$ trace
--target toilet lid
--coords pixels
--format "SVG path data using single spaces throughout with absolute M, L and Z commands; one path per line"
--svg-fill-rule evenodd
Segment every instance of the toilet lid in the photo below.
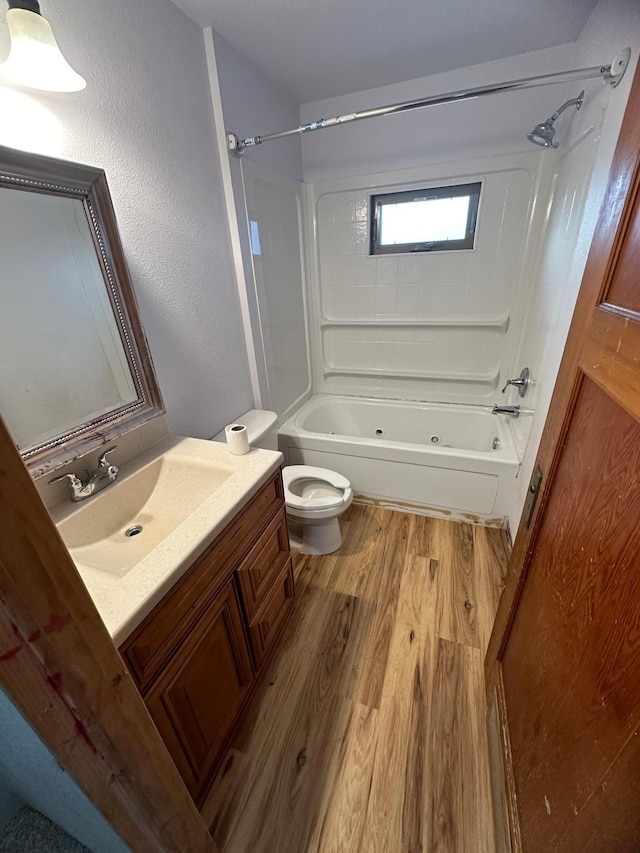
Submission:
M 345 502 L 345 492 L 350 491 L 350 484 L 347 478 L 331 470 L 312 466 L 295 465 L 285 467 L 282 472 L 286 504 L 293 508 L 310 510 L 315 509 L 337 507 Z

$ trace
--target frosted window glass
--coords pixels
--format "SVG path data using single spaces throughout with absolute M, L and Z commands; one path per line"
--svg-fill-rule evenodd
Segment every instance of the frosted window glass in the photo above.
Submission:
M 386 204 L 381 208 L 380 241 L 381 245 L 436 242 L 464 239 L 466 235 L 470 196 L 453 198 L 441 198 Z

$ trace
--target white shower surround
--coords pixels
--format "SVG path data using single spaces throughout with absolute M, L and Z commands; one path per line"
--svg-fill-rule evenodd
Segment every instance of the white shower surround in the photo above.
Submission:
M 356 502 L 377 504 L 411 512 L 503 527 L 513 497 L 519 465 L 507 418 L 491 414 L 490 408 L 471 406 L 380 400 L 331 395 L 315 395 L 278 430 L 279 448 L 285 456 L 285 464 L 305 464 L 337 470 L 351 481 Z M 494 438 L 499 440 L 499 449 L 493 449 Z
M 315 389 L 323 393 L 487 405 L 502 401 L 500 390 L 512 368 L 546 211 L 544 202 L 550 190 L 549 174 L 538 150 L 517 155 L 482 158 L 315 183 L 308 186 L 308 215 L 313 310 L 311 320 L 314 343 Z M 483 181 L 474 250 L 379 256 L 369 256 L 369 196 L 373 193 L 468 182 Z

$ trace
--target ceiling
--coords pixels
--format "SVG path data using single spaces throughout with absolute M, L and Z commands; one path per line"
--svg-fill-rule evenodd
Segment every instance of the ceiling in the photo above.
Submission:
M 172 0 L 201 26 L 212 26 L 270 80 L 301 103 L 372 88 L 574 41 L 576 40 L 598 0 Z

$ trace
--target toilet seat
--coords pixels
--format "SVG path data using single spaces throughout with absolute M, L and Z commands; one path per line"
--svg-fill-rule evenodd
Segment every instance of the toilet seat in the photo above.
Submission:
M 336 472 L 320 467 L 301 465 L 285 466 L 282 473 L 285 496 L 285 505 L 294 510 L 308 511 L 324 510 L 340 507 L 351 502 L 352 493 L 349 481 L 343 476 Z M 297 493 L 296 483 L 304 494 Z M 314 486 L 318 493 L 314 495 Z

